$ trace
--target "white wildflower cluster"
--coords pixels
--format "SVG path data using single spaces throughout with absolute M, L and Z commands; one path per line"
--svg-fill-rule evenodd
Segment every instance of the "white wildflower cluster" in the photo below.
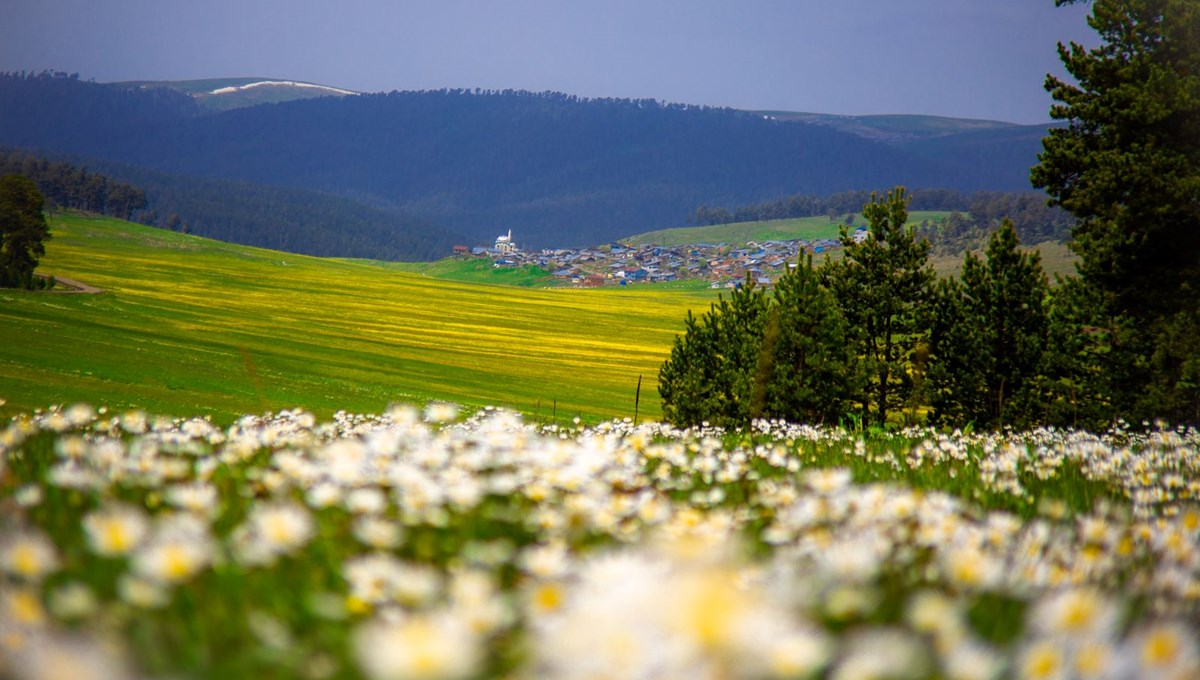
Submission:
M 760 420 L 743 432 L 614 421 L 593 426 L 536 426 L 505 410 L 487 409 L 466 417 L 453 405 L 437 403 L 421 409 L 400 405 L 377 417 L 339 412 L 327 423 L 301 410 L 242 417 L 225 429 L 204 418 L 172 419 L 74 405 L 16 418 L 0 430 L 0 677 L 131 677 L 137 671 L 170 675 L 408 678 L 534 677 L 559 678 L 1200 678 L 1200 434 L 1192 430 L 967 434 L 918 429 L 866 436 L 846 430 Z

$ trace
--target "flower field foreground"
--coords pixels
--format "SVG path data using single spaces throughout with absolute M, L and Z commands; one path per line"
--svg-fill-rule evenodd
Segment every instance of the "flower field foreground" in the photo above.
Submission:
M 743 434 L 611 421 L 592 428 L 537 427 L 508 412 L 487 409 L 461 420 L 452 406 L 432 404 L 423 411 L 402 405 L 379 417 L 342 414 L 323 424 L 301 411 L 244 417 L 224 431 L 203 419 L 173 420 L 76 406 L 15 418 L 0 435 L 0 676 L 23 678 L 221 677 L 376 678 L 1200 678 L 1200 434 L 1193 430 L 964 434 L 917 430 L 878 435 L 766 422 Z

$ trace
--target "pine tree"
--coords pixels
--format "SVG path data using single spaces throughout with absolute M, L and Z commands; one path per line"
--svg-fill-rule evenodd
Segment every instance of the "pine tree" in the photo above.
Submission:
M 1069 125 L 1050 129 L 1032 176 L 1034 185 L 1045 188 L 1054 202 L 1080 218 L 1073 235 L 1083 277 L 1106 292 L 1119 312 L 1138 318 L 1175 313 L 1183 300 L 1200 301 L 1200 143 L 1200 5 L 1193 0 L 1095 0 L 1089 22 L 1104 42 L 1090 51 L 1079 44 L 1059 45 L 1060 58 L 1078 86 L 1048 75 L 1046 87 L 1056 101 L 1050 116 Z
M 8 175 L 0 178 L 0 287 L 13 287 L 34 288 L 33 273 L 40 257 L 45 254 L 44 241 L 50 237 L 47 223 L 43 214 L 43 197 L 32 180 L 20 175 Z
M 658 389 L 661 397 L 664 420 L 679 426 L 695 426 L 708 419 L 717 412 L 716 360 L 717 350 L 717 338 L 714 311 L 711 310 L 698 319 L 689 311 L 685 321 L 684 333 L 675 337 L 670 357 L 660 368 L 658 379 Z
M 982 329 L 974 320 L 968 320 L 963 283 L 957 278 L 939 280 L 934 288 L 930 324 L 930 341 L 931 363 L 928 379 L 928 389 L 931 424 L 961 426 L 976 420 L 976 414 L 986 411 L 986 378 L 984 364 L 976 359 L 983 354 L 984 339 Z
M 847 415 L 857 384 L 854 360 L 846 340 L 846 326 L 832 294 L 821 285 L 820 278 L 809 255 L 778 280 L 773 292 L 773 317 L 777 325 L 774 340 L 770 329 L 764 336 L 764 352 L 771 355 L 771 370 L 764 390 L 765 416 L 796 422 L 836 422 Z
M 882 199 L 874 194 L 862 212 L 868 223 L 869 238 L 857 244 L 844 227 L 841 236 L 845 257 L 840 261 L 829 261 L 823 269 L 823 280 L 835 296 L 850 330 L 850 343 L 861 362 L 866 389 L 858 396 L 864 420 L 883 426 L 889 413 L 911 402 L 913 395 L 913 360 L 927 341 L 928 331 L 927 317 L 935 274 L 928 260 L 929 242 L 916 237 L 913 228 L 906 226 L 908 199 L 904 188 L 898 187 Z
M 964 257 L 960 283 L 940 284 L 930 343 L 938 368 L 934 373 L 935 388 L 932 398 L 936 421 L 970 422 L 991 428 L 1007 425 L 1027 426 L 1037 421 L 1036 377 L 1042 367 L 1042 354 L 1047 340 L 1047 320 L 1044 306 L 1050 289 L 1038 254 L 1022 253 L 1014 225 L 1007 218 L 989 239 L 984 261 L 969 251 Z
M 1045 85 L 1056 101 L 1050 115 L 1069 124 L 1050 131 L 1031 177 L 1035 186 L 1044 187 L 1054 202 L 1080 219 L 1072 233 L 1082 279 L 1100 295 L 1098 317 L 1088 325 L 1105 329 L 1104 369 L 1112 373 L 1103 401 L 1111 404 L 1112 413 L 1136 420 L 1161 416 L 1177 421 L 1200 422 L 1200 395 L 1193 339 L 1200 335 L 1200 4 L 1193 0 L 1094 0 L 1089 21 L 1103 42 L 1090 51 L 1079 44 L 1059 45 L 1060 57 L 1077 85 L 1049 76 Z
M 768 300 L 764 291 L 748 278 L 744 285 L 733 291 L 729 299 L 723 297 L 698 319 L 689 314 L 685 322 L 685 334 L 676 337 L 671 356 L 660 369 L 659 386 L 664 419 L 678 426 L 693 426 L 707 422 L 713 425 L 737 427 L 747 424 L 753 416 L 753 396 L 754 374 L 759 358 L 761 343 L 768 317 Z
M 1103 321 L 1103 307 L 1101 291 L 1074 276 L 1059 279 L 1052 290 L 1047 309 L 1047 339 L 1037 382 L 1039 422 L 1043 424 L 1100 431 L 1111 425 L 1116 411 L 1111 398 L 1115 385 L 1129 380 L 1120 368 L 1125 362 L 1113 362 L 1112 353 L 1126 344 L 1112 338 L 1121 329 L 1113 320 Z

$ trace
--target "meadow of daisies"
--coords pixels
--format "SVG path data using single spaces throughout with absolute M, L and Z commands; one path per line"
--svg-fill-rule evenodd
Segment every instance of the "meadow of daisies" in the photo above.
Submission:
M 873 434 L 759 421 L 751 431 L 679 430 L 660 424 L 611 421 L 592 426 L 538 426 L 500 408 L 468 412 L 438 402 L 422 408 L 395 406 L 380 415 L 339 414 L 325 422 L 300 409 L 241 418 L 224 429 L 203 418 L 170 419 L 79 405 L 16 416 L 0 433 L 0 677 L 29 678 L 838 678 L 1198 678 L 1200 672 L 1200 433 L 1191 429 L 1117 429 L 1102 435 L 1050 430 L 999 434 L 943 433 L 919 429 Z

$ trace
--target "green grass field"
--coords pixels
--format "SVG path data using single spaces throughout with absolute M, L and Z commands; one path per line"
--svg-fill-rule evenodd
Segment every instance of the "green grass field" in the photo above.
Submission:
M 122 409 L 136 407 L 155 412 L 208 414 L 223 422 L 238 414 L 302 406 L 326 417 L 337 409 L 377 413 L 394 401 L 454 400 L 467 405 L 502 405 L 545 418 L 596 417 L 633 416 L 637 378 L 642 375 L 641 415 L 659 416 L 655 378 L 688 309 L 706 310 L 713 294 L 684 288 L 653 291 L 534 289 L 453 281 L 401 271 L 390 264 L 320 259 L 233 245 L 102 218 L 62 215 L 52 219 L 52 235 L 38 272 L 77 279 L 104 288 L 103 295 L 77 295 L 3 291 L 0 302 L 0 419 L 39 407 L 83 401 Z
M 680 245 L 702 243 L 739 245 L 752 241 L 834 238 L 838 236 L 840 223 L 830 221 L 826 215 L 793 219 L 747 222 L 697 227 L 683 227 L 654 231 L 632 236 L 625 240 L 633 244 Z M 951 213 L 943 211 L 911 211 L 910 222 L 945 219 Z M 861 215 L 855 215 L 854 225 L 866 224 Z
M 447 258 L 433 262 L 378 262 L 377 265 L 394 270 L 415 273 L 452 281 L 527 287 L 551 287 L 559 285 L 547 270 L 533 265 L 528 265 L 517 267 L 495 267 L 490 258 L 469 257 L 471 258 Z
M 1066 244 L 1051 242 L 1047 242 L 1024 248 L 1030 251 L 1037 250 L 1041 256 L 1041 264 L 1043 269 L 1049 277 L 1052 285 L 1056 276 L 1067 276 L 1076 274 L 1076 264 L 1079 258 L 1071 252 Z M 930 260 L 938 274 L 943 277 L 956 276 L 961 273 L 964 255 L 961 253 L 952 255 L 931 256 Z M 982 259 L 985 255 L 981 250 L 975 253 Z

